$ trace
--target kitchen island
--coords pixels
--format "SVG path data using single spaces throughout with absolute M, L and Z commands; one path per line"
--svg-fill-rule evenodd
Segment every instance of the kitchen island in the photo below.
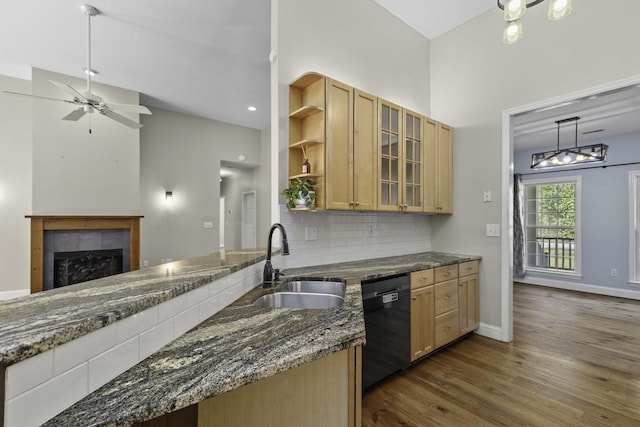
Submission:
M 284 373 L 359 347 L 365 343 L 365 334 L 360 281 L 373 279 L 477 259 L 473 256 L 429 252 L 370 260 L 286 270 L 287 280 L 298 278 L 345 281 L 347 285 L 344 304 L 340 308 L 321 310 L 289 309 L 269 309 L 254 307 L 251 303 L 266 291 L 259 287 L 250 290 L 231 304 L 98 389 L 50 420 L 44 425 L 130 425 L 187 408 L 192 408 L 207 400 Z M 256 256 L 253 263 L 264 259 Z

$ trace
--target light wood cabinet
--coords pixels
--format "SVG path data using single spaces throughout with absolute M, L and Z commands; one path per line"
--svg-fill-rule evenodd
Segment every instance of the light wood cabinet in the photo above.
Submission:
M 452 127 L 431 119 L 425 118 L 424 123 L 425 155 L 424 210 L 426 212 L 442 214 L 449 214 L 453 213 L 452 204 L 452 172 L 453 164 Z
M 459 326 L 459 335 L 463 335 L 476 329 L 479 324 L 479 311 L 478 288 L 478 261 L 471 261 L 459 264 L 459 271 L 458 304 L 459 314 L 458 318 Z
M 410 273 L 411 285 L 411 360 L 414 361 L 423 356 L 427 355 L 435 349 L 434 320 L 434 300 L 433 269 Z
M 438 348 L 449 343 L 459 337 L 458 312 L 458 264 L 436 267 L 434 272 L 435 288 L 435 348 Z
M 336 107 L 328 106 L 329 123 L 339 123 L 340 127 L 332 126 L 327 128 L 327 141 L 326 208 L 337 210 L 375 210 L 377 197 L 375 178 L 376 174 L 375 165 L 377 154 L 377 98 L 363 91 L 351 89 L 349 94 L 352 98 L 348 112 L 344 111 L 347 86 L 333 82 L 338 89 L 332 89 L 332 92 L 345 91 L 339 97 Z M 349 121 L 349 127 L 340 119 L 332 116 L 342 113 Z
M 423 177 L 424 173 L 423 156 L 424 147 L 423 134 L 423 116 L 384 100 L 380 99 L 378 103 L 378 155 L 379 159 L 378 184 L 378 210 L 385 211 L 420 212 L 424 211 L 423 194 Z

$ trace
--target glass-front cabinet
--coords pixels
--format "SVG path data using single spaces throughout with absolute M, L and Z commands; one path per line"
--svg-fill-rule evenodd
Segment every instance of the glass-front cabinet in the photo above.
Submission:
M 422 117 L 417 114 L 384 100 L 379 100 L 378 109 L 379 113 L 379 186 L 378 209 L 388 211 L 422 212 L 423 208 L 422 162 L 423 144 Z

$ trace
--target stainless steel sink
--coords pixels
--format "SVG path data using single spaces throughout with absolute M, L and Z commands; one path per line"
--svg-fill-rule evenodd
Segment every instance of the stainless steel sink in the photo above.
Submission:
M 266 308 L 293 308 L 316 309 L 327 309 L 340 307 L 344 303 L 344 298 L 340 296 L 330 294 L 297 292 L 287 292 L 281 291 L 271 294 L 264 295 L 253 303 L 254 306 Z
M 329 281 L 301 280 L 297 281 L 293 281 L 284 283 L 279 292 L 288 292 L 324 294 L 331 294 L 344 298 L 345 292 L 345 285 L 343 282 Z

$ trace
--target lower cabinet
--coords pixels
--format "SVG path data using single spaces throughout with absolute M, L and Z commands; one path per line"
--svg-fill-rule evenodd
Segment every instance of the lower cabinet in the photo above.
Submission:
M 411 302 L 410 306 L 411 314 L 411 361 L 415 361 L 421 357 L 427 355 L 435 349 L 434 326 L 434 304 L 435 292 L 433 284 L 433 270 L 425 270 L 411 273 Z
M 459 314 L 458 318 L 459 328 L 459 335 L 463 335 L 476 329 L 479 324 L 479 311 L 478 288 L 478 261 L 469 261 L 471 262 L 460 263 L 459 268 L 458 305 Z
M 361 425 L 361 399 L 362 395 L 361 372 L 361 347 L 357 346 L 341 351 L 225 393 L 205 400 L 184 409 L 135 425 L 140 427 L 243 426 L 269 426 L 276 427 L 288 425 L 294 426 L 340 426 L 349 427 Z
M 479 320 L 478 291 L 478 261 L 464 262 L 411 273 L 411 358 L 412 362 L 478 328 Z

